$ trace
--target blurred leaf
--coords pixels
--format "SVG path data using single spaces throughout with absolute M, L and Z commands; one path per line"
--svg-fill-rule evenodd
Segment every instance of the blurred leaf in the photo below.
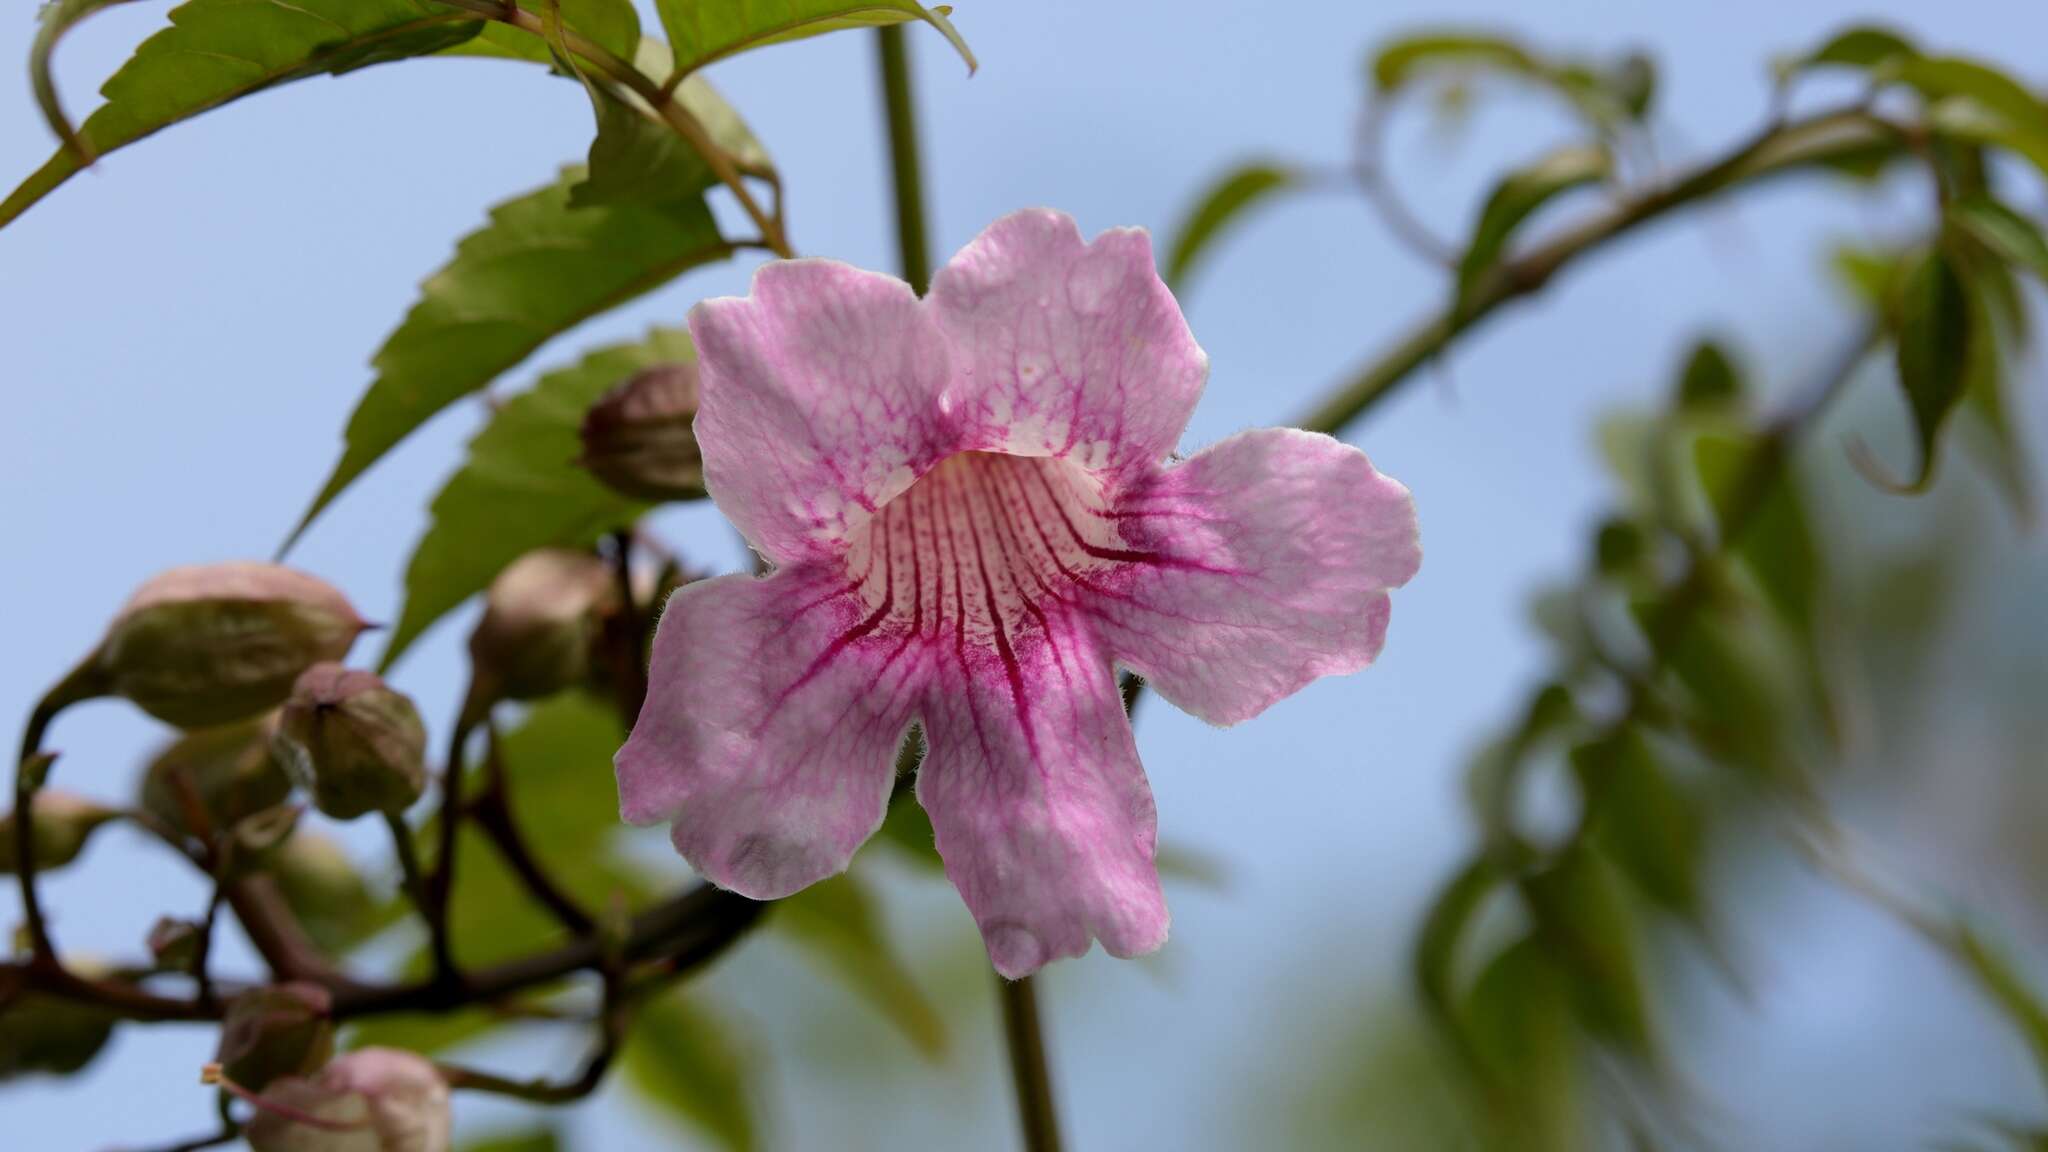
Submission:
M 1417 983 L 1429 1007 L 1442 1014 L 1452 1011 L 1457 1002 L 1458 961 L 1469 932 L 1489 897 L 1497 892 L 1505 879 L 1491 858 L 1482 855 L 1465 864 L 1440 891 L 1428 909 L 1417 940 L 1414 959 Z
M 929 8 L 912 0 L 725 0 L 721 3 L 704 3 L 699 0 L 654 0 L 682 73 L 688 74 L 722 58 L 762 46 L 801 39 L 843 29 L 883 26 L 921 19 L 939 30 L 973 72 L 976 66 L 974 55 L 946 17 L 951 8 L 943 5 Z
M 1578 1103 L 1578 1052 L 1567 980 L 1549 953 L 1530 936 L 1508 945 L 1481 971 L 1462 1013 L 1466 1035 L 1491 1086 L 1511 1104 L 1518 1147 L 1531 1152 L 1561 1152 L 1582 1147 Z
M 1954 96 L 1935 101 L 1928 113 L 1928 120 L 1938 132 L 1959 139 L 2004 149 L 2028 161 L 2044 175 L 2048 177 L 2048 128 L 2042 119 L 2020 119 L 1969 96 Z
M 362 472 L 441 409 L 484 387 L 550 339 L 583 320 L 652 290 L 688 269 L 731 254 L 705 204 L 696 200 L 651 207 L 620 205 L 574 210 L 569 192 L 584 176 L 580 168 L 567 168 L 553 184 L 496 207 L 485 227 L 460 241 L 454 259 L 422 284 L 422 297 L 372 360 L 378 375 L 350 417 L 343 456 L 287 542 L 287 546 Z
M 489 1135 L 460 1145 L 460 1152 L 561 1152 L 562 1145 L 554 1130 L 542 1128 L 524 1132 Z
M 301 830 L 289 839 L 269 860 L 269 872 L 304 931 L 324 951 L 343 956 L 401 918 L 406 906 L 400 901 L 379 902 L 338 843 L 325 837 Z
M 2027 1043 L 2038 1070 L 2048 1077 L 2048 1012 L 2025 978 L 2006 956 L 1977 930 L 1966 924 L 1957 926 L 1955 945 L 1968 969 L 1983 991 Z
M 1917 56 L 1917 51 L 1909 41 L 1891 29 L 1876 25 L 1856 25 L 1837 34 L 1809 55 L 1792 62 L 1792 67 L 1842 66 L 1866 70 L 1872 70 L 1896 60 Z
M 1175 231 L 1176 238 L 1167 261 L 1165 279 L 1176 291 L 1184 291 L 1190 270 L 1215 241 L 1253 207 L 1271 199 L 1277 193 L 1297 186 L 1300 176 L 1292 169 L 1276 164 L 1253 162 L 1231 169 L 1214 181 L 1204 192 Z
M 397 1048 L 431 1056 L 487 1035 L 515 1021 L 498 1012 L 482 1007 L 470 1007 L 451 1012 L 431 1014 L 386 1014 L 359 1020 L 351 1025 L 345 1042 L 349 1048 L 382 1047 Z
M 1998 259 L 2016 268 L 2025 270 L 2048 285 L 2048 239 L 2037 224 L 1999 201 L 1987 198 L 1974 198 L 1950 204 L 1948 211 L 1948 222 L 1970 237 Z
M 1893 302 L 1904 270 L 1906 254 L 1895 250 L 1873 249 L 1844 244 L 1838 246 L 1830 253 L 1830 265 L 1839 281 L 1849 289 L 1858 302 L 1881 314 L 1889 314 L 1893 309 Z
M 163 128 L 271 86 L 328 72 L 339 73 L 379 62 L 431 54 L 473 37 L 483 25 L 470 14 L 451 11 L 422 0 L 296 0 L 289 4 L 252 4 L 245 0 L 191 0 L 169 12 L 170 26 L 150 37 L 100 90 L 106 101 L 79 127 L 78 138 L 88 156 L 104 155 Z M 78 153 L 65 146 L 0 203 L 0 227 L 9 222 L 82 168 Z M 82 0 L 67 0 L 66 9 L 76 15 Z
M 886 1018 L 930 1061 L 940 1061 L 947 1046 L 947 1031 L 943 1018 L 892 949 L 871 895 L 849 874 L 840 874 L 775 903 L 773 921 Z
M 2008 375 L 1999 345 L 1999 335 L 1987 308 L 1981 305 L 1972 308 L 1973 335 L 1970 344 L 1970 367 L 1963 405 L 1981 434 L 1973 439 L 1979 462 L 2000 487 L 2012 512 L 2022 524 L 2030 524 L 2034 518 L 2035 482 L 2024 436 L 2014 422 L 2007 396 Z
M 1533 56 L 1512 40 L 1477 32 L 1441 31 L 1408 36 L 1393 41 L 1381 48 L 1372 61 L 1370 71 L 1376 88 L 1384 93 L 1408 84 L 1423 70 L 1447 66 L 1466 69 L 1490 68 L 1524 75 L 1538 75 L 1542 67 Z
M 1774 483 L 1749 515 L 1739 540 L 1729 542 L 1736 556 L 1796 634 L 1809 643 L 1817 638 L 1819 607 L 1826 591 L 1819 551 L 1796 485 L 1786 478 Z M 1696 438 L 1694 450 L 1699 479 L 1719 522 L 1725 524 L 1734 491 L 1752 468 L 1754 453 L 1774 450 L 1756 439 L 1709 433 Z
M 1827 714 L 1822 703 L 1812 698 L 1813 675 L 1786 631 L 1745 599 L 1723 590 L 1709 603 L 1691 612 L 1688 626 L 1669 640 L 1662 657 L 1692 702 L 1683 719 L 1706 753 L 1728 762 L 1770 785 L 1798 790 L 1806 787 L 1816 756 L 1808 721 Z
M 1998 70 L 1974 61 L 1954 57 L 1940 58 L 1915 56 L 1898 60 L 1896 77 L 1931 101 L 1958 98 L 1972 100 L 1993 115 L 2036 131 L 2048 131 L 2048 108 L 2023 85 Z
M 1604 149 L 1572 147 L 1555 152 L 1532 166 L 1510 175 L 1498 184 L 1487 201 L 1457 273 L 1456 306 L 1460 312 L 1469 306 L 1483 278 L 1500 262 L 1516 230 L 1535 212 L 1564 192 L 1605 179 L 1612 167 Z
M 546 546 L 583 549 L 607 531 L 630 525 L 646 506 L 615 493 L 574 463 L 581 449 L 579 430 L 585 411 L 612 386 L 651 365 L 695 358 L 687 335 L 679 330 L 656 329 L 641 343 L 611 346 L 588 354 L 578 363 L 543 375 L 532 389 L 504 402 L 469 444 L 466 461 L 433 499 L 430 526 L 415 547 L 406 572 L 404 607 L 380 664 L 387 671 L 426 629 L 470 596 L 483 590 L 502 569 L 527 551 Z
M 1907 491 L 1923 491 L 1934 476 L 1941 427 L 1964 393 L 1970 363 L 1971 309 L 1963 280 L 1947 254 L 1938 248 L 1926 252 L 1909 272 L 1903 289 L 1896 353 L 1898 375 L 1912 414 L 1920 450 L 1920 467 L 1915 479 L 1895 486 Z
M 1567 849 L 1552 866 L 1525 879 L 1522 887 L 1536 922 L 1535 939 L 1550 953 L 1566 977 L 1569 993 L 1587 1030 L 1638 1056 L 1652 1056 L 1654 1047 L 1635 919 L 1627 897 L 1609 863 L 1581 842 Z
M 686 991 L 678 988 L 647 1004 L 638 1017 L 622 1056 L 625 1078 L 639 1094 L 654 1103 L 668 1116 L 708 1136 L 727 1149 L 743 1152 L 757 1147 L 758 1133 L 751 1102 L 751 1085 L 761 1082 L 760 1073 L 726 1025 Z
M 1574 750 L 1571 758 L 1584 794 L 1592 840 L 1653 903 L 1683 921 L 1700 925 L 1705 908 L 1704 872 L 1706 847 L 1705 818 L 1699 800 L 1683 789 L 1647 737 L 1632 725 Z
M 1716 340 L 1700 340 L 1694 346 L 1681 373 L 1677 393 L 1677 404 L 1683 409 L 1726 409 L 1739 407 L 1746 395 L 1742 373 L 1723 345 Z

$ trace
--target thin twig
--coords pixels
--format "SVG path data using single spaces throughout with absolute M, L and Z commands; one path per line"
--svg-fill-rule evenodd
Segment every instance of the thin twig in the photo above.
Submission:
M 1015 1085 L 1026 1152 L 1059 1152 L 1062 1146 L 1054 1097 L 1036 1000 L 1034 982 L 1031 977 L 1010 981 L 997 977 L 1011 1067 Z

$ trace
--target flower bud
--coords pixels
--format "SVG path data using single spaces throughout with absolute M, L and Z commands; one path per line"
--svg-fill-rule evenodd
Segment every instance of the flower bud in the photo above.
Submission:
M 282 803 L 290 793 L 291 783 L 273 756 L 271 741 L 275 717 L 190 732 L 167 745 L 149 764 L 141 785 L 140 805 L 158 820 L 187 835 L 196 835 L 184 791 L 188 785 L 204 819 L 208 835 L 224 834 L 249 817 Z
M 340 845 L 330 838 L 302 831 L 289 838 L 269 860 L 269 870 L 289 908 L 314 943 L 329 953 L 346 951 L 379 929 L 385 922 L 378 902 Z
M 236 997 L 228 1006 L 221 1033 L 217 1057 L 229 1078 L 248 1089 L 260 1090 L 279 1078 L 311 1074 L 326 1064 L 333 1052 L 334 1028 L 331 1019 L 331 997 L 323 987 L 306 983 L 288 983 L 250 990 Z
M 85 1068 L 106 1045 L 118 1018 L 102 1006 L 27 990 L 0 980 L 0 1083 L 34 1072 L 68 1076 Z M 106 975 L 105 966 L 90 957 L 67 956 L 67 965 L 73 973 L 94 980 Z
M 277 1082 L 262 1097 L 276 1108 L 260 1108 L 243 1133 L 254 1152 L 449 1152 L 453 1135 L 447 1084 L 431 1062 L 413 1052 L 369 1046 L 340 1056 L 313 1078 L 291 1078 Z M 314 1117 L 325 1123 L 318 1127 L 296 1121 L 292 1114 Z
M 79 796 L 55 790 L 43 790 L 36 793 L 32 801 L 34 816 L 34 857 L 39 870 L 64 866 L 76 859 L 90 836 L 97 828 L 116 816 L 115 812 Z M 15 814 L 10 812 L 0 816 L 0 874 L 13 874 L 18 868 Z
M 588 410 L 580 430 L 584 453 L 578 462 L 612 490 L 631 498 L 655 502 L 697 499 L 705 496 L 702 461 L 692 426 L 699 402 L 697 364 L 691 360 L 644 369 L 608 392 Z
M 172 569 L 146 582 L 119 612 L 96 653 L 95 664 L 109 691 L 130 700 L 155 717 L 182 728 L 206 727 L 251 718 L 283 701 L 301 671 L 319 661 L 341 659 L 366 625 L 340 591 L 315 577 L 270 563 L 226 563 Z
M 593 650 L 601 633 L 603 616 L 617 608 L 616 580 L 605 564 L 592 554 L 556 549 L 543 549 L 525 554 L 500 573 L 487 590 L 485 612 L 470 640 L 470 653 L 479 691 L 485 700 L 542 698 L 584 680 L 589 672 Z
M 200 942 L 204 935 L 204 926 L 198 922 L 166 916 L 159 918 L 149 932 L 146 942 L 160 972 L 190 972 L 198 958 Z
M 373 673 L 323 662 L 308 669 L 299 678 L 281 713 L 275 743 L 279 760 L 297 783 L 312 794 L 316 806 L 326 815 L 346 820 L 374 811 L 396 813 L 417 800 L 425 785 L 425 729 L 413 702 Z

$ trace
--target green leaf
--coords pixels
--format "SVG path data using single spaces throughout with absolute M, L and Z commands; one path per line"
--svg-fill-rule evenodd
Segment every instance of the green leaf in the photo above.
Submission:
M 2025 1040 L 2039 1070 L 2048 1076 L 2048 1010 L 2021 973 L 1993 943 L 1969 925 L 1960 925 L 1955 932 L 1955 946 L 1980 988 Z
M 1950 204 L 1947 217 L 1949 223 L 1976 242 L 1996 258 L 2016 268 L 2024 269 L 2048 285 L 2048 239 L 2037 224 L 1999 201 L 1988 198 L 1973 198 Z
M 1965 392 L 1970 365 L 1972 324 L 1970 301 L 1961 274 L 1944 251 L 1937 247 L 1924 254 L 1906 277 L 1896 342 L 1897 372 L 1911 412 L 1920 449 L 1920 467 L 1916 478 L 1904 484 L 1890 485 L 1905 491 L 1924 491 L 1934 476 L 1941 427 Z
M 95 157 L 90 145 L 82 138 L 64 110 L 51 73 L 51 62 L 57 43 L 71 28 L 96 12 L 131 0 L 52 0 L 40 10 L 38 31 L 31 47 L 30 71 L 33 93 L 49 127 L 80 164 L 90 164 Z
M 621 205 L 573 209 L 570 190 L 584 178 L 581 167 L 571 167 L 551 185 L 493 208 L 488 225 L 460 241 L 454 259 L 423 283 L 421 298 L 372 360 L 378 375 L 350 417 L 342 457 L 284 546 L 288 548 L 322 510 L 372 464 L 441 409 L 481 389 L 553 337 L 588 318 L 652 290 L 690 268 L 727 256 L 731 251 L 701 199 L 653 206 Z
M 574 365 L 545 374 L 532 389 L 504 402 L 470 443 L 464 464 L 433 499 L 431 524 L 414 549 L 406 571 L 404 607 L 380 665 L 387 671 L 425 630 L 466 599 L 483 590 L 502 569 L 527 551 L 548 546 L 581 549 L 595 542 L 604 532 L 630 525 L 647 506 L 615 493 L 574 463 L 580 450 L 579 428 L 585 412 L 611 387 L 647 367 L 695 358 L 686 333 L 658 328 L 642 343 L 613 346 L 590 353 Z
M 1526 50 L 1512 40 L 1480 33 L 1453 31 L 1439 31 L 1404 37 L 1387 44 L 1372 59 L 1370 70 L 1374 86 L 1383 93 L 1405 86 L 1424 70 L 1447 67 L 1472 70 L 1491 69 L 1533 76 L 1543 72 L 1543 66 Z
M 638 14 L 629 0 L 560 0 L 562 23 L 619 57 L 632 61 L 642 40 Z M 556 62 L 547 37 L 501 22 L 491 22 L 471 41 L 451 48 L 442 54 L 524 60 L 553 67 Z M 545 19 L 548 14 L 547 0 L 518 0 L 521 8 Z
M 1573 1028 L 1569 984 L 1551 955 L 1535 938 L 1525 937 L 1507 946 L 1483 969 L 1462 1009 L 1463 1031 L 1480 1062 L 1481 1069 L 1514 1110 L 1511 1120 L 1522 1128 L 1500 1146 L 1540 1152 L 1555 1152 L 1582 1147 L 1578 1098 L 1578 1046 Z
M 487 1036 L 515 1021 L 496 1008 L 471 1007 L 451 1012 L 428 1014 L 401 1013 L 380 1015 L 358 1021 L 350 1027 L 345 1046 L 352 1050 L 371 1047 L 397 1048 L 430 1056 Z
M 461 1145 L 460 1152 L 561 1152 L 562 1145 L 558 1136 L 552 1129 L 543 1128 L 523 1132 L 505 1133 L 488 1135 Z
M 1926 118 L 1938 133 L 1971 142 L 2003 148 L 2027 160 L 2044 175 L 2048 175 L 2048 109 L 2015 81 L 1983 66 L 1964 61 L 1920 61 L 1910 75 L 1930 103 Z
M 1919 92 L 1931 102 L 1957 97 L 1971 100 L 1997 116 L 2039 129 L 2048 122 L 2048 108 L 2023 85 L 2000 71 L 1972 60 L 1950 57 L 1942 58 L 1915 57 L 1898 61 L 1895 73 L 1898 80 Z
M 1610 864 L 1582 843 L 1566 850 L 1553 866 L 1526 879 L 1522 887 L 1537 924 L 1536 938 L 1564 972 L 1578 1015 L 1589 1032 L 1612 1041 L 1636 1055 L 1652 1055 L 1654 1043 L 1634 919 L 1627 896 Z
M 1681 372 L 1676 402 L 1681 409 L 1727 409 L 1741 406 L 1746 391 L 1742 373 L 1724 346 L 1715 340 L 1702 340 L 1695 344 Z
M 929 8 L 912 0 L 722 0 L 716 4 L 697 0 L 656 0 L 656 7 L 667 31 L 680 71 L 686 75 L 720 59 L 761 46 L 796 40 L 844 29 L 892 25 L 920 19 L 936 28 L 962 57 L 971 72 L 978 66 L 971 51 L 947 18 L 950 8 L 944 5 Z
M 948 1046 L 945 1021 L 892 949 L 871 895 L 848 873 L 815 884 L 774 904 L 774 922 L 887 1019 L 930 1061 L 939 1062 Z
M 636 1021 L 622 1058 L 626 1082 L 670 1117 L 710 1137 L 733 1152 L 745 1152 L 757 1146 L 757 1125 L 751 1104 L 750 1086 L 759 1082 L 759 1071 L 726 1025 L 686 991 L 678 989 L 648 1004 Z
M 1586 801 L 1593 841 L 1652 903 L 1683 920 L 1699 924 L 1705 904 L 1706 827 L 1699 799 L 1685 791 L 1642 731 L 1632 726 L 1573 750 L 1572 763 Z
M 1859 25 L 1847 29 L 1833 37 L 1816 50 L 1791 64 L 1793 68 L 1835 66 L 1872 70 L 1893 62 L 1917 56 L 1917 49 L 1901 35 L 1886 27 L 1875 25 Z
M 1826 593 L 1822 563 L 1809 520 L 1794 484 L 1784 481 L 1773 484 L 1752 513 L 1734 551 L 1774 607 L 1803 639 L 1812 640 L 1816 635 L 1821 602 Z M 1757 452 L 1769 450 L 1754 438 L 1719 433 L 1700 435 L 1693 444 L 1698 477 L 1719 522 L 1725 523 L 1729 504 Z
M 1416 980 L 1426 1002 L 1435 1011 L 1449 1013 L 1456 1003 L 1457 963 L 1470 931 L 1486 901 L 1500 889 L 1504 879 L 1493 859 L 1483 855 L 1470 861 L 1444 886 L 1430 906 L 1417 939 L 1414 958 Z
M 1300 175 L 1288 167 L 1254 161 L 1227 171 L 1207 188 L 1178 229 L 1166 266 L 1165 279 L 1176 291 L 1183 291 L 1190 269 L 1229 226 L 1236 224 L 1249 209 L 1298 184 Z
M 145 41 L 100 91 L 106 100 L 77 131 L 85 155 L 102 156 L 170 125 L 263 89 L 325 72 L 339 73 L 383 61 L 431 54 L 473 37 L 483 25 L 472 16 L 420 0 L 295 0 L 292 4 L 249 0 L 192 0 L 170 12 L 171 25 Z M 0 203 L 1 227 L 81 170 L 78 151 L 66 146 Z M 75 15 L 92 4 L 68 0 L 64 10 Z
M 1498 185 L 1488 199 L 1458 270 L 1456 304 L 1461 311 L 1471 303 L 1483 278 L 1497 266 L 1519 226 L 1547 203 L 1567 191 L 1604 179 L 1611 170 L 1611 159 L 1602 148 L 1572 147 L 1557 151 L 1532 166 L 1510 175 Z
M 1973 419 L 1969 430 L 1980 433 L 1970 441 L 1979 462 L 2002 490 L 2012 511 L 2022 524 L 2030 524 L 2034 515 L 2034 478 L 2024 437 L 2015 423 L 2007 394 L 2009 380 L 1999 327 L 1993 317 L 1992 300 L 2017 295 L 2005 265 L 1967 260 L 1960 265 L 1965 271 L 1971 329 L 1963 409 Z M 2015 300 L 2015 313 L 2023 324 L 2026 304 Z M 2024 332 L 2010 334 L 2013 340 L 2023 340 Z

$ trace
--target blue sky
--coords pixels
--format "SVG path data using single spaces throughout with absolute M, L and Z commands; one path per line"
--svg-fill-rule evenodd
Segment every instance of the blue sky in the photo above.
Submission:
M 1318 1048 L 1332 1027 L 1303 995 L 1355 1002 L 1400 979 L 1418 908 L 1464 839 L 1462 761 L 1542 669 L 1524 606 L 1537 582 L 1576 567 L 1607 493 L 1591 448 L 1595 414 L 1660 390 L 1684 341 L 1705 328 L 1734 334 L 1778 385 L 1803 379 L 1848 323 L 1821 270 L 1819 227 L 1851 231 L 1861 218 L 1814 189 L 1791 188 L 1642 236 L 1501 319 L 1350 436 L 1416 493 L 1426 564 L 1396 601 L 1386 657 L 1364 675 L 1318 684 L 1251 723 L 1220 733 L 1151 701 L 1137 723 L 1166 838 L 1218 856 L 1232 875 L 1223 893 L 1173 887 L 1175 938 L 1156 966 L 1087 957 L 1044 980 L 1073 1143 L 1081 1148 L 1235 1146 L 1261 1065 Z M 170 564 L 269 554 L 327 472 L 372 351 L 483 207 L 539 184 L 586 146 L 590 114 L 574 88 L 510 64 L 430 61 L 311 81 L 235 105 L 112 156 L 0 233 L 0 335 L 10 412 L 0 423 L 0 521 L 10 545 L 0 715 L 21 716 L 43 685 L 85 651 L 131 586 Z M 1003 211 L 1043 203 L 1071 212 L 1089 233 L 1120 224 L 1168 230 L 1199 184 L 1228 162 L 1256 155 L 1342 163 L 1369 44 L 1419 23 L 1503 26 L 1556 49 L 1652 52 L 1671 157 L 1697 156 L 1745 133 L 1765 115 L 1766 62 L 1853 18 L 1884 15 L 1941 47 L 2030 65 L 2048 36 L 2048 9 L 2001 0 L 1874 3 L 1410 2 L 959 2 L 955 20 L 983 65 L 972 79 L 934 34 L 913 31 L 937 251 L 950 252 Z M 1699 1043 L 1724 1108 L 1763 1128 L 1757 1148 L 1888 1147 L 1944 1103 L 2026 1102 L 2024 1071 L 1935 962 L 1860 912 L 1815 898 L 1813 947 L 1852 959 L 1818 982 L 1788 945 L 1756 1005 Z M 1287 418 L 1443 298 L 1441 276 L 1403 251 L 1355 199 L 1320 195 L 1264 216 L 1220 248 L 1183 304 L 1214 369 L 1187 446 Z M 784 1064 L 773 1086 L 778 1146 L 954 1144 L 1009 1115 L 989 1017 L 965 1022 L 952 1069 L 871 1074 L 813 1051 L 810 1017 L 849 1011 L 800 964 L 764 943 L 713 978 Z M 893 248 L 869 38 L 845 34 L 759 52 L 711 71 L 781 166 L 799 250 L 887 268 Z M 0 1094 L 0 1113 L 23 1148 L 67 1152 L 203 1129 L 211 1105 L 195 1079 L 211 1041 L 197 1029 L 127 1030 L 87 1077 Z M 465 404 L 405 443 L 319 522 L 293 559 L 341 585 L 372 618 L 395 619 L 399 575 L 430 495 L 481 416 Z M 51 887 L 67 941 L 108 955 L 133 951 L 157 912 L 203 899 L 197 883 L 133 840 L 112 836 Z M 1532 157 L 1558 126 L 1545 109 L 1524 105 L 1482 116 L 1455 152 L 1402 135 L 1403 179 L 1423 216 L 1448 235 L 1464 229 L 1493 164 Z M 68 714 L 55 733 L 69 785 L 118 798 L 159 730 L 124 706 L 102 703 Z M 748 262 L 702 270 L 549 346 L 505 382 L 516 387 L 587 346 L 678 320 L 695 298 L 744 291 Z M 147 2 L 111 10 L 64 44 L 57 75 L 75 112 L 165 10 Z M 935 972 L 969 929 L 949 893 L 903 883 L 892 905 Z M 443 625 L 397 675 L 436 722 L 453 712 L 461 627 Z M 22 75 L 0 104 L 0 181 L 26 175 L 51 148 Z M 702 563 L 737 565 L 731 534 L 697 510 L 662 521 Z M 664 1147 L 630 1115 L 585 1118 L 607 1147 Z M 25 5 L 0 30 L 0 61 L 25 61 L 33 25 Z M 1844 1098 L 1864 1101 L 1855 1121 L 1830 1114 Z

